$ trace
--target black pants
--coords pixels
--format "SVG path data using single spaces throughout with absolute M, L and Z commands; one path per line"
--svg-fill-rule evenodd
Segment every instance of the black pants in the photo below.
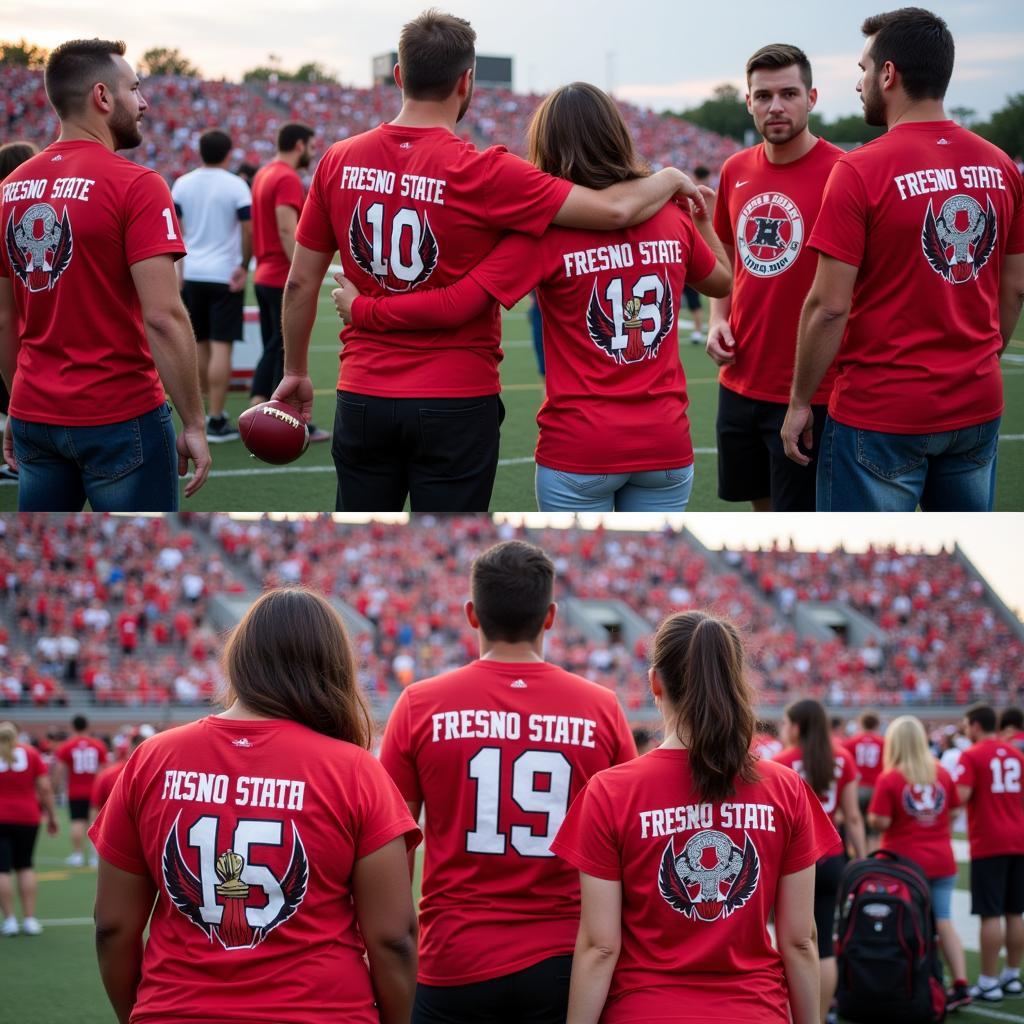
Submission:
M 332 450 L 338 477 L 336 511 L 402 511 L 408 496 L 413 512 L 470 513 L 487 511 L 497 467 L 500 430 L 505 411 L 498 395 L 464 398 L 427 398 L 393 399 L 338 391 Z
M 411 1024 L 564 1024 L 567 1013 L 572 956 L 564 955 L 550 958 L 518 972 L 482 982 L 446 987 L 418 984 Z
M 847 860 L 845 853 L 817 860 L 816 867 L 814 897 L 814 917 L 817 930 L 818 958 L 822 959 L 834 956 L 834 934 L 838 892 Z
M 283 288 L 274 287 L 258 284 L 254 286 L 259 308 L 263 353 L 253 372 L 251 395 L 259 395 L 266 399 L 272 395 L 283 378 L 283 350 L 282 317 Z

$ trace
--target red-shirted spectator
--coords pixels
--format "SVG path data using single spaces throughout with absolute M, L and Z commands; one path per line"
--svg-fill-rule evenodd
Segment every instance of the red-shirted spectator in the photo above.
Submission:
M 69 866 L 82 867 L 85 862 L 84 850 L 85 837 L 89 816 L 89 802 L 95 776 L 108 760 L 106 744 L 88 734 L 89 723 L 84 715 L 76 715 L 72 720 L 73 735 L 58 748 L 55 755 L 57 761 L 62 767 L 60 771 L 68 801 L 72 852 L 67 859 Z M 94 854 L 90 853 L 90 866 L 95 867 L 97 862 Z

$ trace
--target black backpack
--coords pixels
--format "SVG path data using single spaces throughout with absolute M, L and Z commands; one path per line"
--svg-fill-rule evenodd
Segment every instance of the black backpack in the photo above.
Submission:
M 838 972 L 837 994 L 839 1015 L 849 1021 L 867 1024 L 937 1024 L 945 1018 L 945 999 L 942 969 L 938 958 L 935 923 L 928 882 L 921 868 L 911 860 L 887 851 L 878 851 L 866 859 L 850 863 L 844 871 L 839 889 L 836 949 Z

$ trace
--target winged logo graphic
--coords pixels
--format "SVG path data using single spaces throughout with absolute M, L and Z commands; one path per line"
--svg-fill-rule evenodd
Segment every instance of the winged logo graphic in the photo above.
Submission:
M 644 331 L 644 324 L 651 316 L 640 316 L 644 309 L 642 297 L 634 295 L 624 304 L 621 331 L 617 330 L 615 320 L 605 312 L 598 295 L 596 279 L 593 287 L 587 315 L 587 328 L 591 340 L 619 365 L 656 358 L 662 343 L 674 326 L 675 304 L 670 282 L 667 273 L 663 279 L 658 279 L 662 285 L 660 298 L 657 303 L 657 326 L 648 331 Z M 624 335 L 627 340 L 624 346 L 620 340 Z
M 991 257 L 997 238 L 997 218 L 991 197 L 987 197 L 987 207 L 984 211 L 978 200 L 966 195 L 955 195 L 944 201 L 937 218 L 930 200 L 925 217 L 922 232 L 922 249 L 932 269 L 950 283 L 961 284 L 975 279 Z
M 759 855 L 747 832 L 742 851 L 723 832 L 704 830 L 692 836 L 679 855 L 675 852 L 672 839 L 666 845 L 659 872 L 659 892 L 671 907 L 691 920 L 713 921 L 726 918 L 749 901 L 757 887 L 760 871 Z
M 357 266 L 367 274 L 375 279 L 380 287 L 390 292 L 405 292 L 413 289 L 427 280 L 436 268 L 439 256 L 439 248 L 425 212 L 420 219 L 412 210 L 416 219 L 412 224 L 413 247 L 408 254 L 407 260 L 401 252 L 392 251 L 386 260 L 382 253 L 375 254 L 374 247 L 363 232 L 361 203 L 359 199 L 353 212 L 349 232 L 350 251 Z M 397 246 L 405 232 L 397 230 L 392 232 L 392 245 Z M 396 266 L 402 268 L 403 274 L 399 275 L 395 273 Z M 379 225 L 375 224 L 375 235 L 382 230 Z
M 179 813 L 165 840 L 162 864 L 164 885 L 171 903 L 211 940 L 216 937 L 225 949 L 251 948 L 259 944 L 274 930 L 293 916 L 304 898 L 308 884 L 309 870 L 306 853 L 296 826 L 292 822 L 292 855 L 283 877 L 276 881 L 280 890 L 272 897 L 269 891 L 266 907 L 248 907 L 250 885 L 241 878 L 246 868 L 244 858 L 232 850 L 224 851 L 213 866 L 214 879 L 201 880 L 190 869 L 182 853 L 178 836 Z M 270 870 L 261 865 L 260 876 L 265 877 Z
M 70 264 L 73 253 L 73 234 L 66 206 L 59 220 L 55 209 L 47 203 L 35 203 L 27 209 L 17 224 L 12 210 L 3 235 L 10 265 L 16 277 L 32 292 L 52 290 Z

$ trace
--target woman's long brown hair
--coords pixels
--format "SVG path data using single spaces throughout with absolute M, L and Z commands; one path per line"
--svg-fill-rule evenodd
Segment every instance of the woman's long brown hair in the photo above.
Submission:
M 610 97 L 595 86 L 580 81 L 553 90 L 536 111 L 528 129 L 528 159 L 542 171 L 588 188 L 601 189 L 619 182 L 649 176 L 649 168 L 637 157 L 629 131 L 619 111 Z
M 294 721 L 326 735 L 369 749 L 373 733 L 371 716 L 358 685 L 351 646 L 341 618 L 327 600 L 319 594 L 303 588 L 285 588 L 266 592 L 254 603 L 229 637 L 222 658 L 228 681 L 226 704 L 236 698 L 247 708 L 267 717 Z
M 819 701 L 807 698 L 789 705 L 784 713 L 797 729 L 804 777 L 819 798 L 824 799 L 834 781 L 835 757 L 827 716 L 824 707 Z
M 752 693 L 745 677 L 743 645 L 736 627 L 730 622 L 696 611 L 675 613 L 663 622 L 654 639 L 652 665 L 662 682 L 665 694 L 678 716 L 676 729 L 687 744 L 694 785 L 702 800 L 720 801 L 734 794 L 737 777 L 749 783 L 758 779 L 751 747 L 755 724 Z

